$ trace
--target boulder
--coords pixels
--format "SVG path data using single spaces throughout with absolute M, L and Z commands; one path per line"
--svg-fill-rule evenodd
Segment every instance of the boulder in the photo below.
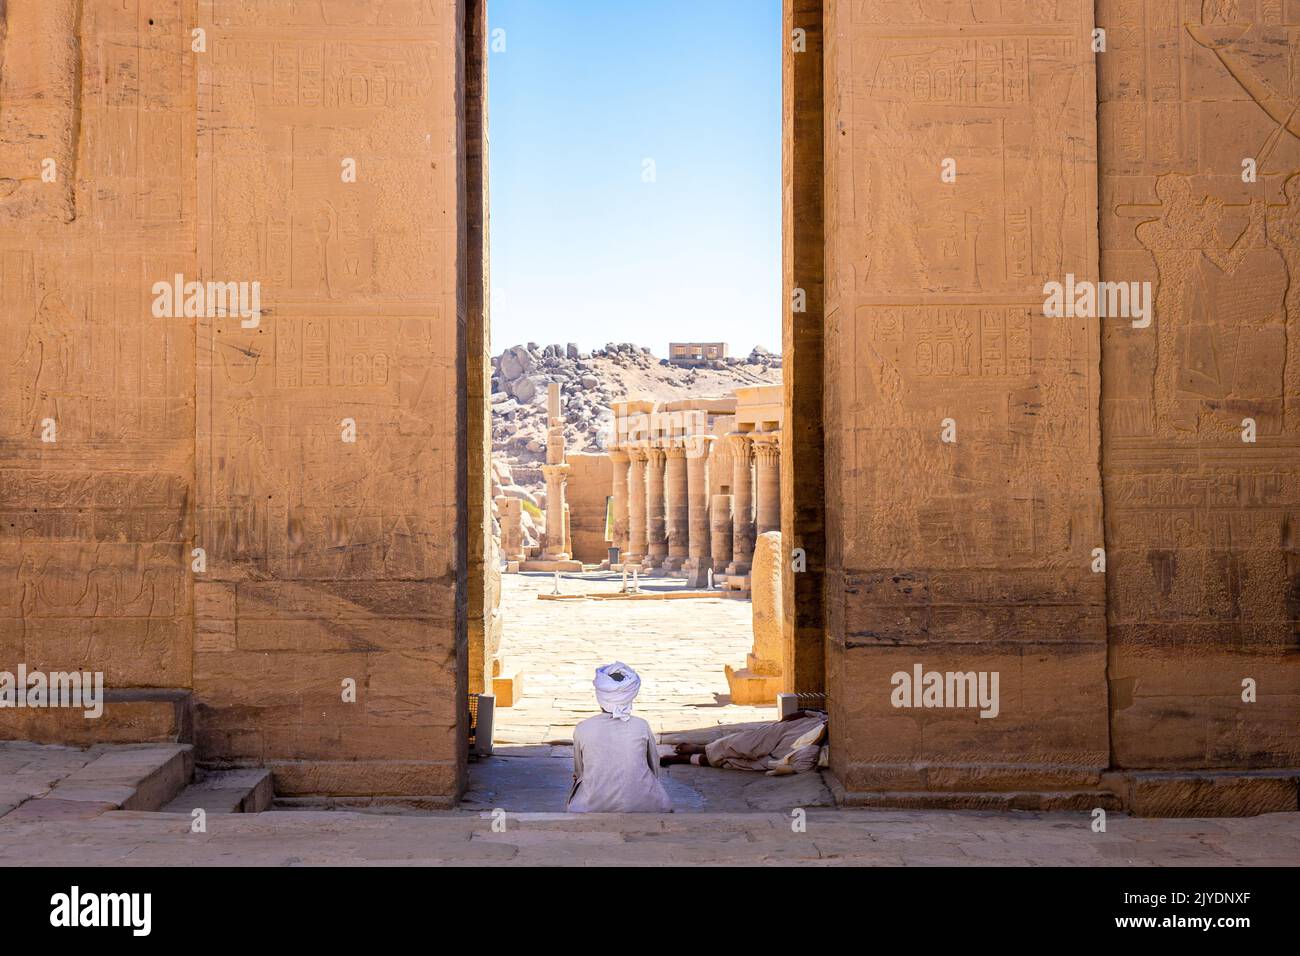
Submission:
M 536 397 L 537 391 L 536 386 L 533 379 L 526 377 L 522 377 L 515 380 L 512 384 L 512 389 L 514 397 L 521 403 L 529 403 Z
M 501 380 L 505 383 L 509 383 L 533 370 L 535 366 L 534 358 L 527 350 L 520 346 L 516 346 L 502 353 L 498 362 L 498 369 Z

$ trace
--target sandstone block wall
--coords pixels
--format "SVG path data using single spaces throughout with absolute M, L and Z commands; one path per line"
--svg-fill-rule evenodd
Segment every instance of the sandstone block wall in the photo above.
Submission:
M 598 563 L 607 559 L 609 543 L 605 539 L 607 498 L 612 494 L 613 463 L 607 454 L 570 453 L 567 458 L 570 468 L 566 488 L 566 497 L 570 513 L 570 533 L 572 540 L 574 558 L 585 563 Z
M 3 670 L 102 670 L 109 687 L 190 687 L 192 680 L 193 612 L 189 554 L 194 533 L 196 340 L 191 322 L 151 317 L 151 283 L 175 273 L 196 274 L 197 81 L 187 38 L 193 3 L 154 3 L 147 12 L 134 5 L 14 0 L 5 5 L 0 42 L 0 359 L 0 656 Z M 0 735 L 12 733 L 14 711 L 0 718 Z
M 1113 750 L 1118 767 L 1270 767 L 1300 764 L 1300 314 L 1300 4 L 1261 0 L 1227 4 L 1105 0 L 1097 9 L 1110 30 L 1110 53 L 1099 56 L 1102 268 L 1106 277 L 1152 283 L 1155 319 L 1148 329 L 1107 321 L 1102 336 L 1102 419 Z M 1256 703 L 1242 702 L 1243 679 L 1259 685 Z M 1255 442 L 1242 441 L 1245 420 L 1255 422 Z M 1254 182 L 1245 181 L 1247 159 L 1255 166 Z
M 1109 762 L 1104 581 L 1089 569 L 1090 551 L 1102 541 L 1097 322 L 1043 319 L 1043 283 L 1066 272 L 1097 277 L 1095 87 L 1090 38 L 1093 5 L 1086 2 L 931 4 L 830 0 L 825 5 L 826 456 L 827 562 L 828 684 L 840 747 L 832 748 L 833 768 L 849 790 L 1058 785 L 1095 777 Z M 999 719 L 981 719 L 970 709 L 895 709 L 890 702 L 891 675 L 919 664 L 932 671 L 1000 670 L 1003 705 Z M 957 172 L 950 183 L 941 176 L 949 159 Z
M 955 5 L 829 0 L 825 4 L 825 376 L 828 684 L 838 732 L 832 765 L 849 790 L 1039 789 L 1092 785 L 1101 769 L 1245 769 L 1300 766 L 1300 535 L 1300 295 L 1300 125 L 1300 6 L 1279 0 L 1098 2 L 1061 0 Z M 1002 703 L 996 720 L 965 710 L 893 707 L 890 676 L 919 664 L 932 671 L 999 671 Z M 1151 282 L 1151 317 L 1051 318 L 1044 314 L 1044 283 L 1075 281 Z M 1093 25 L 1105 28 L 1105 52 L 1092 52 Z M 1258 687 L 1255 701 L 1242 700 L 1245 681 Z M 948 159 L 956 178 L 939 178 Z
M 455 795 L 461 785 L 466 618 L 465 342 L 467 307 L 464 4 L 133 0 L 124 3 L 9 0 L 0 71 L 0 276 L 5 354 L 21 356 L 3 387 L 2 501 L 14 515 L 0 532 L 4 653 L 35 666 L 104 669 L 109 685 L 192 688 L 200 760 L 271 765 L 279 793 Z M 263 314 L 254 328 L 237 315 L 154 318 L 152 284 L 180 273 L 188 280 L 260 283 Z M 58 164 L 57 184 L 42 184 L 34 154 L 46 150 Z M 58 422 L 58 443 L 39 441 L 44 418 Z M 191 572 L 191 548 L 204 549 L 207 570 Z M 343 681 L 356 681 L 356 703 L 343 701 Z

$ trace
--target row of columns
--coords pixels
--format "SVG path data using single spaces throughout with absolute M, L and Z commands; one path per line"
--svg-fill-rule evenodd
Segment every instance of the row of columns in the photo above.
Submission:
M 706 583 L 709 570 L 730 575 L 747 575 L 751 567 L 756 534 L 780 529 L 779 432 L 745 432 L 719 436 L 703 435 L 632 443 L 610 451 L 613 468 L 614 544 L 621 549 L 622 562 L 668 573 L 684 572 L 696 587 Z M 730 493 L 710 495 L 711 475 L 727 474 Z

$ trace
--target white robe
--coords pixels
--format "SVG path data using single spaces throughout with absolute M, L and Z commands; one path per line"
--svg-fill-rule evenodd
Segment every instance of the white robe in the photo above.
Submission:
M 659 758 L 655 736 L 646 720 L 633 716 L 626 720 L 618 720 L 606 713 L 583 720 L 574 730 L 574 783 L 567 802 L 568 812 L 671 812 L 671 801 L 658 778 Z
M 826 716 L 812 715 L 769 724 L 724 736 L 706 745 L 705 753 L 710 766 L 729 769 L 759 771 L 774 774 L 807 772 L 816 768 L 821 750 L 820 744 L 825 738 Z

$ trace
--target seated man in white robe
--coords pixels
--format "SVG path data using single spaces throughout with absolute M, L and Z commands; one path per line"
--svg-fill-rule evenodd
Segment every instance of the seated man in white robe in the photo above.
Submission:
M 660 760 L 662 766 L 684 764 L 731 769 L 759 771 L 774 776 L 811 771 L 819 765 L 827 735 L 827 715 L 821 711 L 803 710 L 789 715 L 778 722 L 726 735 L 705 745 L 686 743 L 676 745 L 675 754 L 663 756 Z
M 574 781 L 567 803 L 568 812 L 671 812 L 671 802 L 658 777 L 659 755 L 655 736 L 646 720 L 631 716 L 632 703 L 640 689 L 639 676 L 627 665 L 617 662 L 598 669 L 594 681 L 595 693 L 603 713 L 583 720 L 574 730 Z

